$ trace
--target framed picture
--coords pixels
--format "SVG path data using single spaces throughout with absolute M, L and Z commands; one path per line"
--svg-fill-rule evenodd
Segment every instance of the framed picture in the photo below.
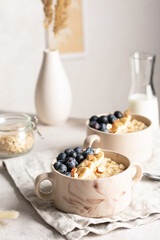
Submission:
M 72 0 L 70 6 L 69 6 L 67 11 L 68 13 L 68 17 L 66 23 L 66 28 L 62 29 L 60 33 L 58 38 L 59 44 L 59 49 L 62 59 L 74 58 L 85 57 L 86 55 L 86 39 L 84 19 L 84 14 L 85 16 L 84 9 L 84 0 Z

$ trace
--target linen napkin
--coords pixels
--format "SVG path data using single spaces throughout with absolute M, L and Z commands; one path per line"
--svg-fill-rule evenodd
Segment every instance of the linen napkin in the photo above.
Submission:
M 69 240 L 76 239 L 80 239 L 90 232 L 98 234 L 104 234 L 108 232 L 121 227 L 126 228 L 132 228 L 139 225 L 148 223 L 157 219 L 160 218 L 160 182 L 150 180 L 143 178 L 142 181 L 136 184 L 133 190 L 132 202 L 129 207 L 118 216 L 115 216 L 111 218 L 88 218 L 72 214 L 66 214 L 56 209 L 53 202 L 39 199 L 35 194 L 34 189 L 34 181 L 37 175 L 44 172 L 51 172 L 51 163 L 58 154 L 58 151 L 48 151 L 12 159 L 12 161 L 8 160 L 4 160 L 4 164 L 6 167 L 16 186 L 23 195 L 32 205 L 38 213 L 44 220 L 44 221 L 50 225 L 63 235 Z M 144 164 L 145 170 L 156 173 L 160 172 L 160 131 L 155 132 L 153 154 L 150 160 Z

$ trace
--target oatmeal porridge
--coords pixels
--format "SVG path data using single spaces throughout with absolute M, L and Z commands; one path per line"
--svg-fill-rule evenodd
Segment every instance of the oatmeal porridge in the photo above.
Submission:
M 139 121 L 136 119 L 132 118 L 132 116 L 130 110 L 128 110 L 123 113 L 119 111 L 117 111 L 113 114 L 99 116 L 99 117 L 95 115 L 90 118 L 89 121 L 89 126 L 94 129 L 107 133 L 116 133 L 114 134 L 121 133 L 130 133 L 144 130 L 144 129 L 148 127 L 143 122 Z
M 105 152 L 101 151 L 99 153 L 92 155 L 88 155 L 87 158 L 78 165 L 77 168 L 72 169 L 71 173 L 72 175 L 72 177 L 84 179 L 92 179 L 106 177 L 112 176 L 117 174 L 120 173 L 126 169 L 126 168 L 123 164 L 119 164 L 112 160 L 112 159 L 104 157 L 104 153 Z

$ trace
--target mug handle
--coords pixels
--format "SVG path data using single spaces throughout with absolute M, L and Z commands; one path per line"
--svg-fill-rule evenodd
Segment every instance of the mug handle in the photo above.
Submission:
M 85 140 L 84 139 L 83 148 L 87 149 L 85 148 L 90 147 L 91 147 L 95 141 L 96 142 L 99 143 L 101 139 L 99 135 L 95 134 L 87 136 Z
M 43 173 L 37 176 L 35 180 L 34 186 L 35 188 L 35 192 L 38 197 L 45 200 L 50 200 L 54 198 L 53 193 L 53 172 L 49 172 L 51 173 Z M 40 190 L 40 186 L 41 182 L 45 181 L 43 180 L 49 180 L 51 182 L 52 186 L 52 188 L 50 192 L 46 193 L 41 192 Z
M 132 163 L 131 167 L 134 168 L 136 168 L 136 172 L 133 178 L 132 179 L 132 185 L 133 185 L 140 181 L 142 177 L 143 173 L 143 170 L 141 164 L 137 163 Z

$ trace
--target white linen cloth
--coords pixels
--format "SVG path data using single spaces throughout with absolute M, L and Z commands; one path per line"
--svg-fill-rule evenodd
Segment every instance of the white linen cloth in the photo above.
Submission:
M 44 152 L 24 156 L 10 160 L 4 160 L 5 165 L 16 186 L 25 198 L 29 201 L 46 223 L 52 226 L 69 240 L 76 239 L 80 239 L 90 232 L 98 234 L 104 234 L 117 228 L 132 228 L 139 225 L 148 223 L 157 219 L 160 218 L 160 181 L 154 181 L 144 178 L 134 187 L 133 192 L 132 201 L 129 207 L 118 216 L 110 218 L 89 218 L 83 217 L 73 214 L 66 214 L 56 209 L 52 201 L 47 201 L 39 199 L 35 194 L 34 189 L 34 178 L 41 173 L 51 171 L 51 163 L 58 154 L 58 151 L 46 151 Z M 154 145 L 152 158 L 144 164 L 145 171 L 156 173 L 160 173 L 160 131 L 156 131 L 154 134 Z

